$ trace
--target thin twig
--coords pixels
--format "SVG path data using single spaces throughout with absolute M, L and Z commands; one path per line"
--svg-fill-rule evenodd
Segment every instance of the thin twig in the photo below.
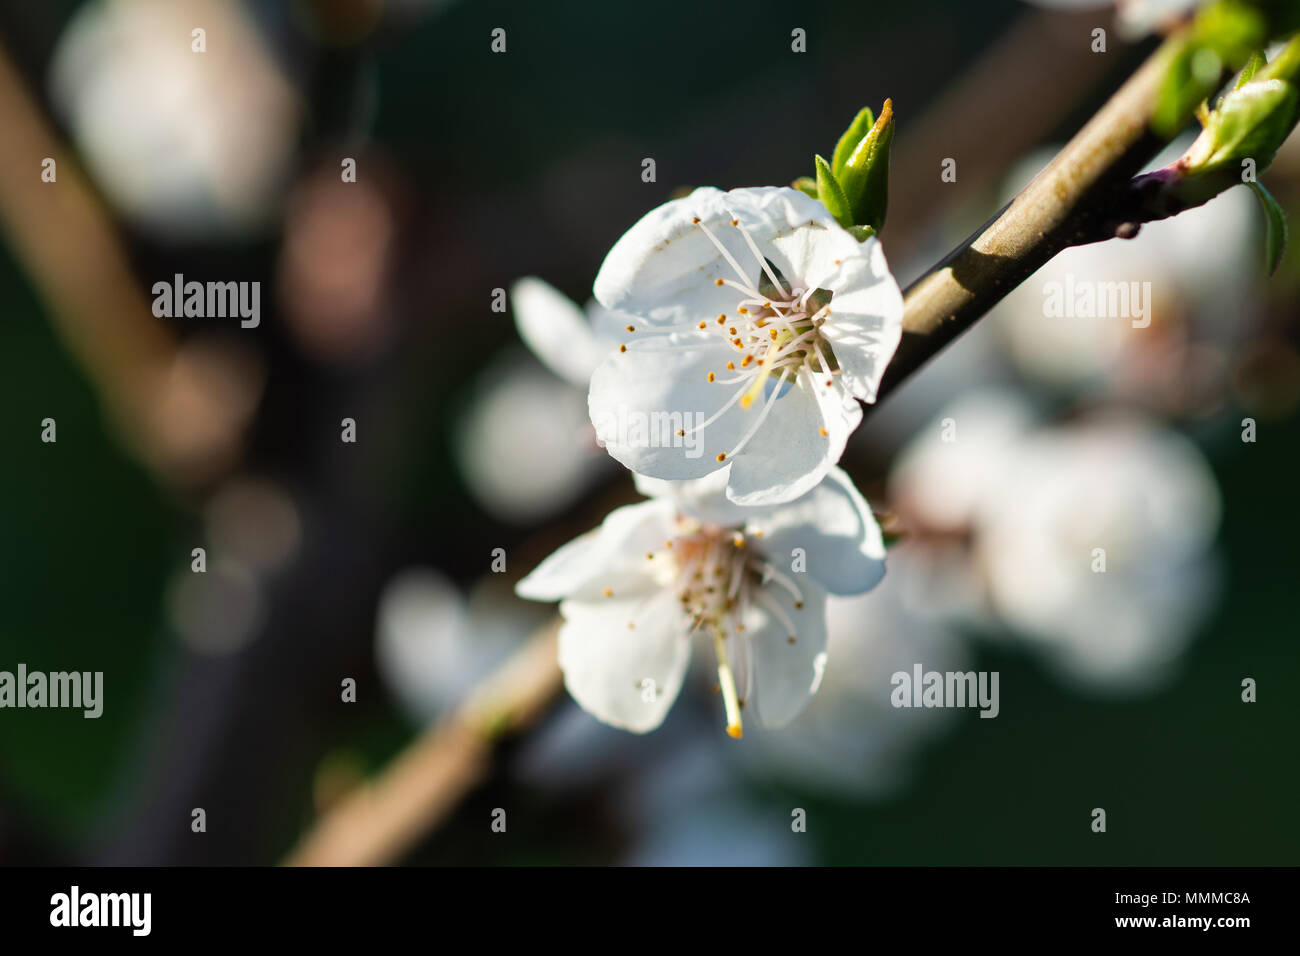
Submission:
M 200 484 L 234 456 L 261 387 L 260 374 L 251 361 L 222 350 L 184 349 L 175 331 L 158 322 L 131 268 L 125 244 L 104 204 L 27 89 L 6 51 L 0 46 L 0 208 L 0 225 L 46 306 L 51 323 L 93 387 L 108 421 L 130 450 L 166 484 Z M 42 182 L 42 160 L 56 160 L 56 180 Z
M 1072 11 L 1027 7 L 990 49 L 980 54 L 921 115 L 907 122 L 906 135 L 896 138 L 889 194 L 889 226 L 884 239 L 891 261 L 904 261 L 916 247 L 927 225 L 943 214 L 955 199 L 936 203 L 935 180 L 944 158 L 953 158 L 960 168 L 961 192 L 945 190 L 945 197 L 967 196 L 1004 173 L 1010 164 L 1039 142 L 1116 68 L 1114 56 L 1099 56 L 1078 40 L 1097 26 L 1110 27 L 1113 16 L 1108 10 Z M 989 136 L 989 120 L 997 121 L 996 136 Z
M 489 677 L 459 709 L 424 733 L 375 779 L 362 785 L 329 811 L 303 839 L 284 862 L 292 866 L 368 866 L 390 862 L 432 830 L 487 773 L 493 746 L 501 736 L 529 726 L 558 694 L 563 683 L 557 661 L 558 618 L 539 630 L 520 651 Z
M 1112 237 L 1122 224 L 1110 214 L 1125 185 L 1168 143 L 1150 130 L 1150 121 L 1168 63 L 1185 40 L 1176 35 L 1157 50 L 1086 125 L 1004 210 L 905 291 L 904 337 L 886 373 L 877 397 L 878 402 L 933 356 L 992 309 L 1007 294 L 1063 249 Z

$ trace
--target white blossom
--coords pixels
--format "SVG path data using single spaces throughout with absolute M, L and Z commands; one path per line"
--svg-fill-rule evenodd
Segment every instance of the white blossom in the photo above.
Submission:
M 635 315 L 623 345 L 600 364 L 592 378 L 589 400 L 592 421 L 608 452 L 634 472 L 654 478 L 693 479 L 727 468 L 727 496 L 737 503 L 763 505 L 793 500 L 813 488 L 840 458 L 848 437 L 862 417 L 858 400 L 873 402 L 886 365 L 901 338 L 902 298 L 876 238 L 861 242 L 840 226 L 820 203 L 790 188 L 701 189 L 647 213 L 611 249 L 595 282 L 596 297 L 606 307 Z M 621 425 L 630 417 L 653 424 L 631 435 Z M 655 429 L 655 421 L 672 421 L 674 429 Z
M 1089 687 L 1121 690 L 1153 685 L 1166 676 L 1214 599 L 1216 579 L 1212 546 L 1221 510 L 1218 489 L 1203 456 L 1185 437 L 1136 413 L 1105 413 L 1054 427 L 1034 426 L 1032 413 L 1010 392 L 974 394 L 940 413 L 956 423 L 956 441 L 943 442 L 938 423 L 925 430 L 901 456 L 890 479 L 891 498 L 918 541 L 936 554 L 935 567 L 969 566 L 965 578 L 983 591 L 951 607 L 953 615 L 1011 634 L 1039 649 L 1065 676 Z M 935 593 L 962 591 L 950 584 Z
M 658 727 L 682 686 L 694 635 L 709 640 L 715 653 L 729 734 L 741 736 L 741 706 L 752 704 L 765 727 L 783 726 L 798 714 L 819 685 L 826 663 L 826 594 L 857 594 L 871 589 L 884 574 L 884 541 L 868 506 L 844 473 L 835 467 L 823 484 L 794 502 L 767 508 L 746 508 L 725 499 L 723 475 L 681 484 L 641 479 L 637 484 L 652 500 L 616 509 L 596 530 L 562 547 L 519 583 L 517 593 L 530 599 L 561 602 L 560 662 L 569 692 L 586 710 L 607 723 L 640 733 Z

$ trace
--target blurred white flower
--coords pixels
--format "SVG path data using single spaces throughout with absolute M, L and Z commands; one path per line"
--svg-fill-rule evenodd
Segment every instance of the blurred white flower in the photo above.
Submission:
M 1146 34 L 1172 26 L 1188 15 L 1201 4 L 1204 0 L 1118 0 L 1118 21 L 1121 31 L 1130 38 L 1139 38 Z
M 601 475 L 613 472 L 613 464 L 596 443 L 587 408 L 587 390 L 592 372 L 607 352 L 616 348 L 630 317 L 603 308 L 593 300 L 585 310 L 541 279 L 529 277 L 518 280 L 510 290 L 512 311 L 518 333 L 537 361 L 512 351 L 493 362 L 479 377 L 455 436 L 456 457 L 472 495 L 484 508 L 501 519 L 522 523 L 541 519 L 575 502 Z M 527 467 L 510 467 L 502 462 L 525 462 Z
M 1202 206 L 1167 220 L 1145 224 L 1136 239 L 1115 239 L 1064 250 L 1008 296 L 985 320 L 997 331 L 1017 369 L 1030 380 L 1073 392 L 1123 395 L 1165 408 L 1189 402 L 1188 392 L 1199 384 L 1193 378 L 1226 370 L 1226 361 L 1207 369 L 1214 354 L 1248 334 L 1252 320 L 1250 280 L 1257 251 L 1257 212 L 1248 190 L 1233 189 Z M 1051 158 L 1046 151 L 1025 159 L 1008 178 L 1009 193 L 1016 191 Z M 1186 142 L 1172 145 L 1152 166 L 1177 158 Z
M 1112 6 L 1117 7 L 1117 24 L 1122 35 L 1131 40 L 1139 39 L 1152 32 L 1173 26 L 1181 19 L 1189 15 L 1204 0 L 1026 0 L 1038 6 L 1071 10 L 1091 9 Z
M 458 419 L 453 441 L 456 461 L 475 500 L 496 517 L 518 523 L 534 522 L 572 503 L 585 493 L 597 477 L 616 468 L 597 446 L 587 413 L 585 394 L 554 375 L 520 350 L 511 350 L 491 362 L 479 376 L 468 396 L 467 406 Z
M 381 677 L 412 720 L 423 725 L 457 706 L 476 685 L 516 650 L 545 617 L 538 609 L 515 598 L 508 588 L 490 576 L 472 590 L 469 598 L 439 572 L 429 568 L 411 568 L 394 577 L 381 596 L 377 615 L 376 662 Z
M 1011 392 L 973 395 L 941 413 L 942 419 L 924 431 L 900 458 L 890 482 L 894 503 L 921 542 L 952 560 L 970 563 L 968 578 L 984 591 L 981 602 L 967 602 L 964 617 L 979 617 L 981 604 L 992 628 L 1004 627 L 1039 648 L 1065 675 L 1095 688 L 1133 689 L 1156 684 L 1165 677 L 1215 599 L 1215 567 L 1212 546 L 1219 522 L 1220 498 L 1212 473 L 1196 447 L 1175 432 L 1137 415 L 1110 413 L 1050 428 L 1031 428 L 1032 417 Z M 953 423 L 955 440 L 945 441 L 942 420 Z
M 620 861 L 621 865 L 663 867 L 789 867 L 808 866 L 814 863 L 810 845 L 789 831 L 787 819 L 771 811 L 764 813 L 748 803 L 746 794 L 728 790 L 708 794 L 708 802 L 686 810 L 679 804 L 673 811 L 653 819 L 639 841 Z
M 788 810 L 764 810 L 726 773 L 714 746 L 706 738 L 699 738 L 640 768 L 621 790 L 617 804 L 619 813 L 636 831 L 639 837 L 620 862 L 626 866 L 798 866 L 812 863 L 809 842 L 790 831 Z
M 1036 422 L 1037 414 L 1028 401 L 1013 389 L 984 387 L 949 405 L 933 423 L 920 430 L 896 458 L 889 479 L 890 504 L 912 523 L 920 522 L 927 530 L 949 535 L 960 535 L 971 527 L 981 506 L 1004 476 L 1009 455 Z
M 1214 564 L 1208 557 L 1219 523 L 1220 501 L 1214 477 L 1197 449 L 1177 433 L 1137 417 L 1115 416 L 1050 430 L 1030 437 L 1011 458 L 1007 471 L 986 499 L 978 520 L 978 559 L 986 577 L 993 606 L 1007 624 L 1042 649 L 1065 674 L 1087 684 L 1122 689 L 1155 686 L 1166 677 L 1212 603 L 1216 594 Z
M 93 0 L 78 11 L 60 38 L 50 66 L 50 92 L 93 176 L 112 202 L 137 224 L 164 235 L 191 238 L 247 232 L 265 224 L 276 212 L 290 167 L 302 106 L 239 3 L 229 0 Z M 206 53 L 191 50 L 191 31 L 198 26 L 206 30 Z

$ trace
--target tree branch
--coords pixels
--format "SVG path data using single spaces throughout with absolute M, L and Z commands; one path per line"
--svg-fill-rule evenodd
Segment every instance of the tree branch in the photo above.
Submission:
M 881 384 L 877 402 L 994 307 L 1007 294 L 1063 249 L 1119 236 L 1131 238 L 1137 230 L 1119 215 L 1129 181 L 1168 143 L 1149 129 L 1158 94 L 1168 64 L 1185 42 L 1181 34 L 1166 41 L 1041 172 L 998 215 L 905 290 L 904 336 Z
M 389 863 L 433 830 L 488 773 L 493 748 L 500 736 L 529 727 L 559 693 L 563 680 L 557 663 L 559 618 L 539 630 L 526 645 L 481 684 L 461 707 L 418 737 L 374 780 L 361 785 L 322 817 L 284 861 L 289 866 L 369 866 Z

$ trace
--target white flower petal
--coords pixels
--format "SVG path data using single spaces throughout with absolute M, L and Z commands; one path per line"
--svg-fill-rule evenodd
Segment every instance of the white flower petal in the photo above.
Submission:
M 724 495 L 726 484 L 726 469 L 720 469 L 700 479 L 678 481 L 654 478 L 633 472 L 634 485 L 639 493 L 650 498 L 672 498 L 679 501 L 689 502 Z
M 700 479 L 676 481 L 652 478 L 633 472 L 634 483 L 639 493 L 652 498 L 668 498 L 674 501 L 680 510 L 706 523 L 726 527 L 741 527 L 753 515 L 753 510 L 733 503 L 726 496 L 729 468 L 725 466 Z
M 587 317 L 579 306 L 543 280 L 527 276 L 515 282 L 510 289 L 511 304 L 518 332 L 529 349 L 556 374 L 578 387 L 587 387 L 593 370 L 609 349 L 609 345 L 598 341 Z
M 465 412 L 457 418 L 453 448 L 456 460 L 476 501 L 495 516 L 518 524 L 537 521 L 573 502 L 598 478 L 617 467 L 594 444 L 583 393 L 558 378 L 520 347 L 514 347 L 492 362 L 476 379 Z M 527 462 L 527 468 L 503 467 L 502 462 Z
M 603 602 L 565 601 L 559 609 L 565 621 L 559 634 L 559 660 L 568 690 L 583 708 L 605 723 L 643 734 L 659 726 L 679 693 L 691 654 L 686 624 L 674 594 L 665 590 L 648 600 L 612 599 Z M 635 621 L 635 628 L 628 628 L 629 621 Z
M 1014 468 L 1013 457 L 1033 426 L 1036 412 L 1019 391 L 990 385 L 971 392 L 943 408 L 933 421 L 920 430 L 897 457 L 889 479 L 889 496 L 895 507 L 910 518 L 942 531 L 960 533 L 968 530 L 983 502 L 1006 477 L 1008 469 Z
M 597 436 L 611 455 L 633 471 L 650 477 L 677 480 L 700 478 L 722 467 L 716 456 L 735 447 L 753 415 L 740 409 L 738 402 L 703 430 L 691 430 L 714 415 L 742 385 L 726 386 L 707 380 L 708 372 L 723 376 L 727 362 L 735 356 L 719 340 L 662 335 L 642 338 L 630 344 L 627 351 L 608 355 L 592 376 L 588 407 Z M 688 432 L 678 437 L 677 430 Z
M 732 223 L 734 219 L 788 281 L 802 288 L 821 288 L 833 292 L 831 316 L 823 328 L 845 376 L 845 383 L 856 396 L 873 402 L 882 374 L 901 337 L 903 305 L 900 290 L 889 272 L 879 240 L 861 243 L 839 226 L 822 205 L 796 189 L 765 187 L 722 192 L 707 187 L 651 211 L 619 240 L 609 254 L 595 283 L 597 298 L 607 306 L 633 312 L 659 324 L 686 323 L 734 311 L 736 291 L 714 285 L 717 279 L 738 280 L 737 271 L 700 226 L 707 227 L 725 248 L 751 284 L 758 284 L 762 266 Z
M 819 687 L 827 661 L 826 594 L 812 581 L 799 581 L 803 606 L 796 609 L 794 597 L 781 587 L 769 586 L 764 589 L 765 599 L 777 604 L 782 612 L 779 616 L 760 604 L 755 604 L 745 636 L 749 643 L 757 708 L 763 727 L 774 728 L 784 726 L 800 713 Z M 794 634 L 787 624 L 782 617 L 794 625 Z
M 795 279 L 794 265 L 785 253 L 781 240 L 810 225 L 819 231 L 832 229 L 854 242 L 820 203 L 795 189 L 771 187 L 740 189 L 725 193 L 713 187 L 702 187 L 682 199 L 671 201 L 650 211 L 621 237 L 606 257 L 593 287 L 597 298 L 605 307 L 626 311 L 660 324 L 678 324 L 734 311 L 736 291 L 713 284 L 716 279 L 738 280 L 740 276 L 694 220 L 698 218 L 729 251 L 750 282 L 758 283 L 762 268 L 730 222 L 735 218 L 764 254 L 791 280 Z
M 806 572 L 791 575 L 800 588 L 806 576 L 830 593 L 843 596 L 864 593 L 880 582 L 885 572 L 885 550 L 882 534 L 869 506 L 846 473 L 836 466 L 817 487 L 797 500 L 752 520 L 749 528 L 761 532 L 760 545 L 771 561 L 784 572 L 792 566 L 794 548 L 802 549 L 806 564 Z
M 621 597 L 625 594 L 642 594 L 655 587 L 645 554 L 661 547 L 672 532 L 673 504 L 667 500 L 653 500 L 619 508 L 609 514 L 599 528 L 568 543 L 552 554 L 515 586 L 519 596 L 533 600 L 552 601 L 568 598 L 605 600 L 606 589 Z
M 600 358 L 630 339 L 627 326 L 631 325 L 635 330 L 638 320 L 633 314 L 607 309 L 593 298 L 586 303 L 585 309 L 591 332 L 601 349 Z M 584 380 L 581 384 L 585 387 L 588 381 Z
M 816 486 L 841 456 L 849 435 L 861 420 L 861 410 L 856 401 L 845 397 L 838 388 L 824 388 L 817 377 L 806 372 L 798 385 L 776 400 L 762 427 L 733 459 L 727 494 L 737 504 L 752 506 L 771 505 L 794 500 Z M 751 417 L 760 414 L 757 401 L 745 414 Z
M 834 291 L 830 315 L 822 328 L 822 334 L 830 343 L 841 372 L 843 384 L 854 396 L 868 402 L 874 402 L 883 375 L 901 340 L 904 305 L 901 291 L 888 269 L 880 242 L 873 238 L 861 244 L 849 237 L 852 247 L 841 251 L 842 241 L 824 241 L 809 249 L 812 259 L 805 265 L 807 281 Z M 827 265 L 824 259 L 833 255 L 841 261 Z
M 651 210 L 619 239 L 607 255 L 593 285 L 596 299 L 607 308 L 630 312 L 653 322 L 670 325 L 732 310 L 736 296 L 727 289 L 714 286 L 713 279 L 737 277 L 693 220 L 697 218 L 712 226 L 728 217 L 724 192 L 712 187 L 701 187 L 682 199 L 671 201 Z

